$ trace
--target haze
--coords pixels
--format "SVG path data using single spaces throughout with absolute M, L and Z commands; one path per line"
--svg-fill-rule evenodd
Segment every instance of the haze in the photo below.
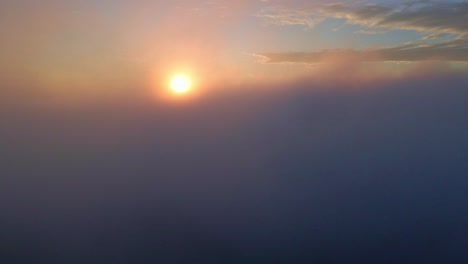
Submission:
M 467 263 L 468 117 L 468 3 L 464 1 L 297 1 L 267 0 L 213 1 L 178 0 L 172 1 L 134 1 L 8 0 L 0 3 L 0 261 L 10 263 Z

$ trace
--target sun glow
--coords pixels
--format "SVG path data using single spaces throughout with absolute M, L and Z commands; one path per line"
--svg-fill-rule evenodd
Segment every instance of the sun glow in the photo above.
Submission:
M 192 83 L 190 79 L 190 78 L 185 75 L 177 75 L 172 78 L 170 83 L 170 87 L 173 92 L 177 94 L 183 94 L 188 93 L 191 89 Z

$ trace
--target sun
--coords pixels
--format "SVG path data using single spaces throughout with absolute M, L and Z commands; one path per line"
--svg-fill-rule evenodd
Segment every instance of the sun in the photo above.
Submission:
M 171 79 L 170 83 L 170 87 L 173 92 L 177 94 L 184 94 L 190 91 L 192 84 L 191 80 L 188 76 L 184 75 L 176 75 Z

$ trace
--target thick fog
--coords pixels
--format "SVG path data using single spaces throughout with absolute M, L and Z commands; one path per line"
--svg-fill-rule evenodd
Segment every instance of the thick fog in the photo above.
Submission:
M 345 75 L 319 80 L 313 78 L 267 86 L 221 87 L 216 91 L 190 101 L 175 103 L 137 96 L 103 96 L 86 101 L 60 103 L 56 100 L 43 99 L 22 87 L 11 87 L 2 99 L 0 114 L 0 256 L 11 264 L 13 260 L 34 263 L 341 263 L 460 263 L 467 260 L 468 184 L 468 79 L 466 74 L 451 73 L 424 75 L 416 73 L 401 78 L 374 80 L 346 80 Z

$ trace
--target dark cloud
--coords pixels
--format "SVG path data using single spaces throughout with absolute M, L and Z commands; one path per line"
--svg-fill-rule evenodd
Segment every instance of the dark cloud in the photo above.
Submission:
M 97 99 L 73 104 L 48 104 L 48 99 L 38 96 L 2 97 L 0 131 L 0 202 L 1 214 L 0 257 L 8 262 L 83 263 L 123 262 L 144 263 L 255 263 L 263 262 L 307 263 L 405 263 L 409 262 L 462 263 L 467 261 L 466 197 L 468 168 L 466 161 L 468 118 L 468 80 L 466 75 L 436 73 L 426 71 L 423 75 L 415 74 L 399 80 L 359 82 L 351 77 L 345 82 L 328 82 L 312 79 L 270 87 L 269 92 L 254 86 L 249 89 L 227 89 L 184 104 L 171 104 L 130 96 Z M 335 71 L 332 75 L 338 77 L 346 72 Z

